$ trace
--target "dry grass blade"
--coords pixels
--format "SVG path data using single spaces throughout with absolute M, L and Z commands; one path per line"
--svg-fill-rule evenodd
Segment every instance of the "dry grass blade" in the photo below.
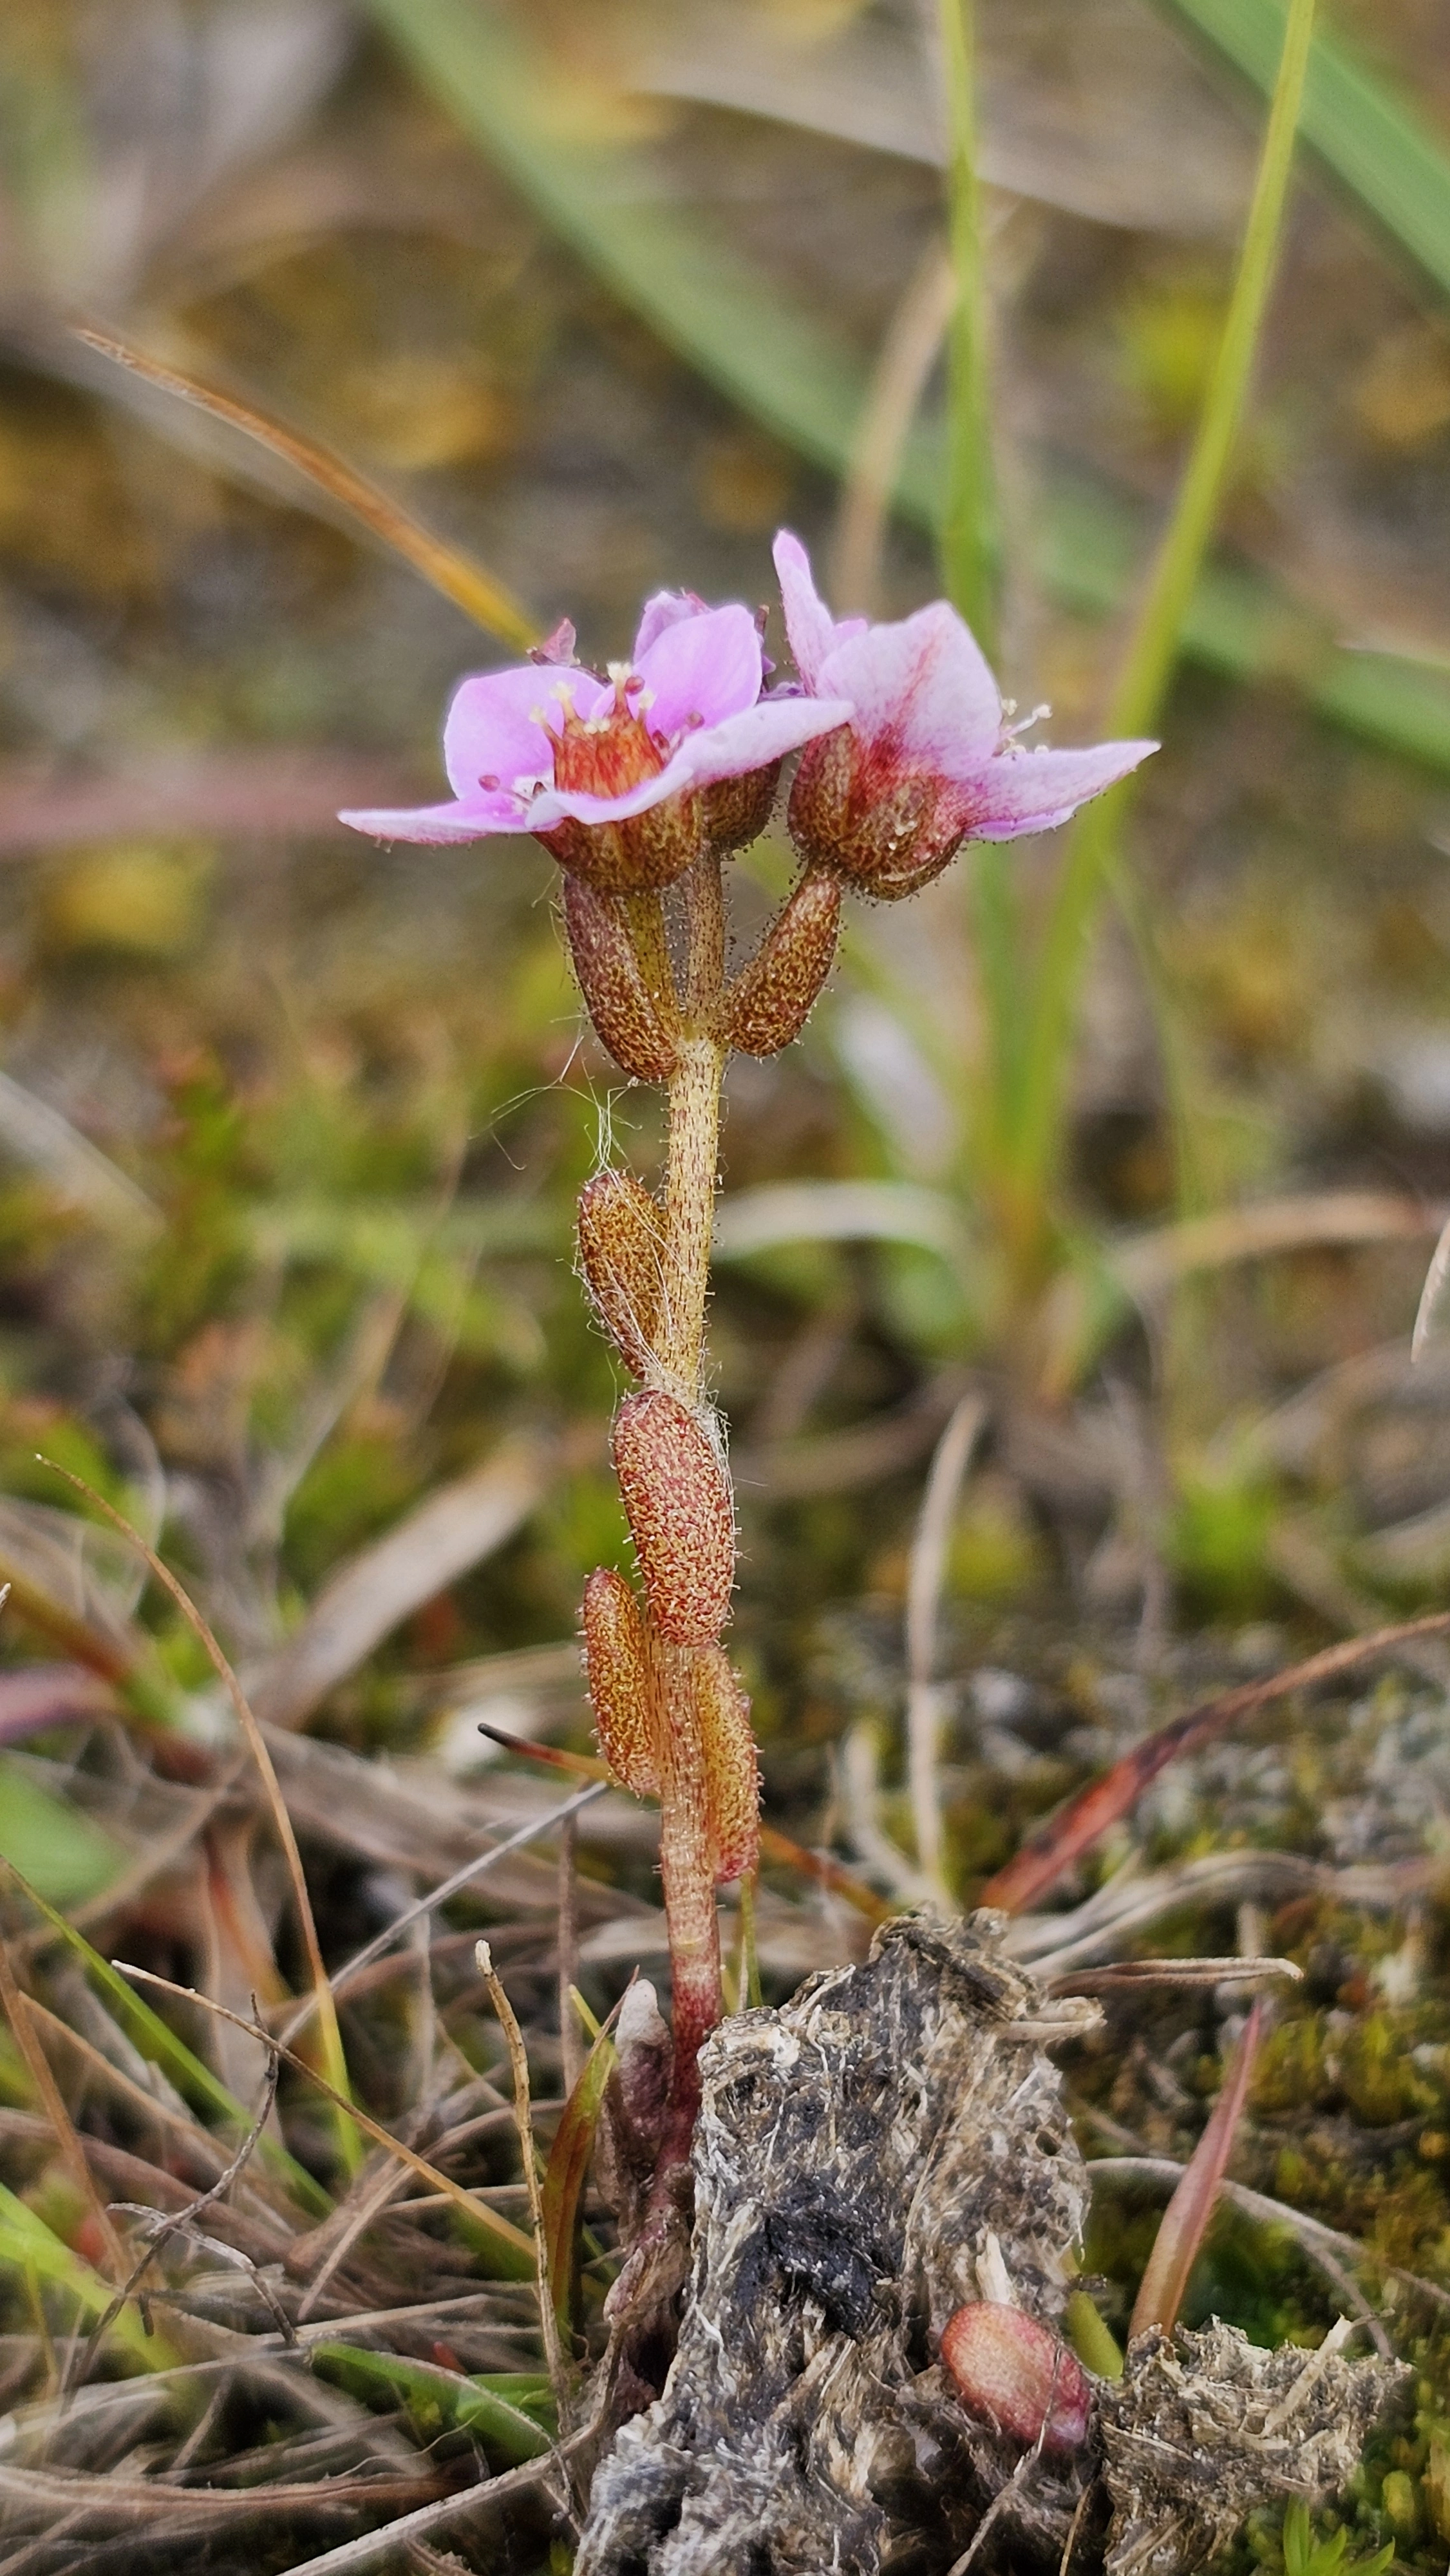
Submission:
M 557 2460 L 566 2459 L 592 2436 L 592 2428 L 586 2427 L 551 2454 L 508 2471 L 484 2484 L 424 2505 L 386 2525 L 293 2566 L 288 2576 L 351 2576 L 402 2549 L 410 2548 L 447 2525 L 508 2501 L 531 2486 L 542 2483 Z
M 1423 1356 L 1431 1337 L 1447 1278 L 1450 1274 L 1450 1221 L 1447 1221 L 1437 1241 L 1420 1299 L 1412 1335 L 1411 1358 L 1417 1361 Z
M 1090 1995 L 1125 1988 L 1160 1985 L 1189 1987 L 1260 1983 L 1273 1978 L 1302 1983 L 1304 1971 L 1292 1960 L 1278 1956 L 1237 1956 L 1137 1959 L 1064 1973 L 1048 1981 L 1046 1990 L 1053 1995 Z
M 518 2021 L 495 1967 L 487 1940 L 477 1942 L 474 1956 L 505 2038 L 513 2079 L 513 2104 L 533 2237 L 541 2334 L 551 2387 L 562 2426 L 570 2382 L 562 2350 L 554 2288 L 550 2278 L 549 2247 L 532 2120 L 530 2086 L 525 2045 Z
M 1397 1863 L 1342 1867 L 1265 1846 L 1206 1853 L 1195 1859 L 1144 1872 L 1130 1859 L 1070 1913 L 1019 1914 L 1008 1931 L 1006 1946 L 1013 1957 L 1031 1962 L 1039 1975 L 1048 1979 L 1109 1961 L 1124 1941 L 1173 1912 L 1252 1901 L 1277 1905 L 1292 1896 L 1324 1896 L 1333 1904 L 1389 1912 L 1438 1885 L 1444 1878 L 1444 1861 L 1434 1854 Z
M 950 322 L 956 295 L 955 269 L 945 244 L 931 242 L 907 287 L 884 338 L 855 439 L 850 467 L 842 490 L 833 555 L 833 593 L 842 614 L 872 613 L 878 605 L 882 549 L 905 446 Z
M 1247 1685 L 1203 1704 L 1157 1730 L 1065 1804 L 982 1889 L 979 1902 L 1016 1914 L 1035 1901 L 1113 1824 L 1130 1811 L 1146 1787 L 1172 1760 L 1196 1747 L 1236 1719 L 1300 1690 L 1315 1687 L 1417 1640 L 1450 1631 L 1450 1612 L 1382 1629 L 1332 1647 L 1260 1683 Z
M 21 762 L 0 765 L 0 858 L 88 841 L 236 835 L 251 841 L 327 830 L 339 807 L 403 804 L 414 783 L 398 761 L 344 748 L 297 749 L 271 742 L 261 747 L 239 746 L 193 754 L 130 758 L 113 772 L 93 775 L 68 767 L 42 771 Z
M 348 2095 L 347 2070 L 336 2009 L 322 1956 L 296 1836 L 265 1739 L 235 1673 L 208 1624 L 177 1578 L 123 1515 L 78 1476 L 48 1460 L 48 1464 L 134 1544 L 154 1576 L 172 1598 L 226 1690 L 258 1770 L 287 1867 L 296 1912 L 306 1948 L 325 2061 L 331 2078 L 329 2088 L 345 2113 Z M 361 2156 L 354 2131 L 342 2118 L 335 2124 L 339 2150 L 347 2170 L 355 2170 Z
M 161 1212 L 144 1190 L 52 1103 L 44 1100 L 6 1074 L 0 1073 L 0 1141 L 47 1179 L 58 1196 L 99 1224 L 124 1235 L 155 1233 L 163 1223 Z
M 939 1706 L 934 1680 L 937 1619 L 952 1527 L 961 1488 L 989 1410 L 983 1396 L 971 1391 L 958 1402 L 939 1441 L 929 1473 L 911 1549 L 905 1619 L 908 1772 L 912 1813 L 919 1866 L 938 1890 L 942 1890 L 942 1818 L 937 1769 Z
M 128 1962 L 117 1962 L 127 1976 L 227 2021 L 259 2042 L 344 2111 L 367 2136 L 415 2172 L 459 2211 L 474 2231 L 482 2230 L 497 2251 L 511 2258 L 508 2277 L 531 2277 L 533 2270 L 533 2249 L 528 2238 L 416 2151 L 407 2146 L 357 2105 L 346 2102 L 308 2063 L 268 2033 L 260 2023 L 232 2012 L 213 1998 Z
M 518 1828 L 515 1833 L 463 1865 L 404 1910 L 340 1967 L 329 1981 L 334 1996 L 341 1993 L 406 1930 L 485 1875 L 497 1863 L 561 1826 L 567 1826 L 581 1811 L 602 1796 L 611 1783 L 602 1777 L 556 1808 Z M 282 2038 L 291 2040 L 316 2008 L 312 1997 L 283 2025 Z
M 1121 1243 L 1111 1254 L 1111 1265 L 1127 1292 L 1137 1299 L 1158 1295 L 1194 1271 L 1318 1247 L 1418 1238 L 1435 1232 L 1444 1221 L 1444 1209 L 1407 1196 L 1363 1191 L 1333 1191 L 1273 1200 L 1190 1218 Z
M 1170 2335 L 1179 2313 L 1191 2271 L 1203 2243 L 1229 2159 L 1247 2095 L 1262 2026 L 1262 2004 L 1256 2000 L 1212 2114 L 1160 2224 L 1131 2316 L 1128 2341 L 1157 2327 Z
M 186 2117 L 174 2112 L 159 2095 L 148 2094 L 91 2047 L 91 2043 L 32 2003 L 32 2012 L 85 2056 L 94 2070 L 154 2118 L 162 2119 L 198 2145 L 215 2172 L 223 2158 L 214 2138 L 191 2116 L 200 2106 L 244 2131 L 248 2121 L 243 2106 L 221 2081 L 127 1985 L 113 1966 L 9 1861 L 6 1865 L 19 1888 L 120 2018 L 126 2037 L 177 2089 L 189 2109 Z M 263 2136 L 259 2160 L 312 2217 L 324 2217 L 333 2207 L 328 2194 L 276 2139 Z
M 481 566 L 435 536 L 335 453 L 247 403 L 155 360 L 116 334 L 77 324 L 74 335 L 92 349 L 156 388 L 246 434 L 299 472 L 484 629 L 522 651 L 537 639 L 538 628 L 521 605 Z
M 97 2189 L 82 2146 L 32 2021 L 29 1998 L 23 1993 L 16 1979 L 6 1940 L 0 1934 L 0 2002 L 55 2137 L 62 2160 L 90 2208 L 115 2278 L 125 2270 L 126 2256 L 113 2223 Z
M 522 1437 L 504 1442 L 482 1466 L 433 1494 L 382 1539 L 342 1566 L 324 1585 L 297 1630 L 253 1685 L 257 1717 L 267 1725 L 298 1728 L 333 1687 L 357 1666 L 400 1621 L 511 1537 L 543 1498 L 558 1453 L 536 1438 Z

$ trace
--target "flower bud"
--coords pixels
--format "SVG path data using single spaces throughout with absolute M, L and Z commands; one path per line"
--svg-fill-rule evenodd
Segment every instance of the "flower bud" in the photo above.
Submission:
M 660 1293 L 662 1246 L 659 1210 L 653 1198 L 632 1175 L 606 1168 L 587 1182 L 579 1198 L 577 1224 L 580 1265 L 597 1310 L 626 1366 L 639 1378 L 647 1376 L 652 1357 Z
M 613 2031 L 619 2059 L 610 2089 L 617 2087 L 618 2106 L 634 2136 L 645 2147 L 645 2170 L 652 2164 L 668 2103 L 672 2043 L 669 2029 L 659 2011 L 656 1990 L 649 1980 L 637 1977 L 626 1991 Z
M 727 1044 L 758 1058 L 773 1055 L 798 1036 L 828 976 L 835 953 L 841 906 L 840 879 L 826 872 L 808 871 L 783 907 L 755 955 L 736 980 L 726 999 L 723 1030 Z
M 723 1884 L 748 1874 L 758 1858 L 760 1787 L 757 1750 L 750 1722 L 750 1703 L 722 1647 L 712 1644 L 701 1651 L 695 1669 L 695 1699 L 706 1773 L 710 1831 L 716 1883 Z
M 1053 2332 L 1018 2307 L 978 2301 L 959 2308 L 948 2321 L 941 2338 L 941 2354 L 964 2406 L 1022 2445 L 1041 2441 L 1045 2453 L 1062 2455 L 1080 2448 L 1089 2430 L 1091 2400 L 1088 2380 L 1076 2358 Z
M 677 1645 L 703 1645 L 713 1640 L 727 1616 L 733 1580 L 735 1539 L 731 1490 L 717 1454 L 693 1413 L 673 1396 L 653 1391 L 627 1398 L 616 1416 L 612 1439 L 614 1463 L 651 1615 L 662 1637 Z
M 647 1632 L 636 1598 L 628 1583 L 615 1571 L 598 1568 L 585 1587 L 582 1616 L 586 1677 L 601 1753 L 620 1782 L 639 1797 L 658 1793 L 655 1735 L 655 1695 Z
M 965 835 L 966 819 L 961 799 L 949 780 L 882 760 L 880 745 L 860 742 L 850 728 L 842 727 L 807 744 L 802 754 L 788 808 L 789 831 L 803 858 L 810 864 L 838 871 L 863 891 L 881 900 L 894 900 L 916 891 L 947 867 Z
M 715 781 L 703 791 L 704 826 L 708 841 L 721 853 L 741 849 L 757 840 L 770 821 L 782 765 L 778 759 L 759 769 Z
M 564 885 L 564 916 L 571 954 L 585 1004 L 595 1029 L 623 1071 L 642 1081 L 662 1083 L 669 1079 L 677 1063 L 677 1042 L 660 1004 L 648 988 L 624 914 L 615 900 L 571 875 Z

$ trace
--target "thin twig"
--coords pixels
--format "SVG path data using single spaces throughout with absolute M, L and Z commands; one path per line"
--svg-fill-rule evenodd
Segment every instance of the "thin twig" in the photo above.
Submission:
M 240 2146 L 217 2179 L 178 2213 L 151 2213 L 160 2221 L 151 2240 L 87 2339 L 90 2351 L 98 2351 L 105 2334 L 137 2290 L 144 2275 L 174 2235 L 192 2227 L 200 2214 L 220 2201 L 248 2164 L 273 2110 L 280 2069 L 279 2058 L 271 2056 L 265 2072 L 260 2106 Z M 285 2339 L 294 2339 L 290 2320 L 271 2303 Z
M 82 1479 L 54 1461 L 42 1458 L 136 1547 L 151 1572 L 173 1599 L 227 1692 L 258 1771 L 286 1863 L 296 1912 L 305 1946 L 326 2061 L 333 2081 L 328 2088 L 344 2115 L 349 2110 L 347 2073 L 340 2029 L 323 1959 L 295 1833 L 266 1740 L 238 1679 L 207 1621 L 177 1578 L 126 1517 Z M 355 2140 L 343 2119 L 336 2126 L 343 2161 L 355 2170 L 359 2157 Z
M 1090 2481 L 1083 2489 L 1076 2505 L 1059 2565 L 1058 2576 L 1067 2576 L 1082 2520 L 1088 2504 L 1094 2492 L 1096 2481 Z
M 548 2373 L 562 2429 L 571 2389 L 570 2375 L 565 2364 L 549 2267 L 542 2194 L 532 2124 L 529 2076 L 524 2038 L 508 1996 L 494 1968 L 487 1940 L 478 1941 L 474 1955 L 505 2039 L 513 2075 L 514 2107 L 534 2243 L 541 2331 Z
M 348 2110 L 361 2131 L 419 2174 L 476 2225 L 481 2225 L 516 2253 L 531 2257 L 533 2248 L 522 2232 L 494 2213 L 415 2150 L 406 2145 L 358 2106 L 344 2102 L 318 2071 L 265 2029 L 259 2019 L 248 2020 L 212 1997 L 129 1962 L 114 1962 L 126 1976 L 209 2012 L 252 2037 L 342 2109 Z

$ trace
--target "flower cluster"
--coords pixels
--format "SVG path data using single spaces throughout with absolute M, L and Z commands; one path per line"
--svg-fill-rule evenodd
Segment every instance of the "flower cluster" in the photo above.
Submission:
M 579 1265 L 603 1327 L 636 1385 L 616 1414 L 612 1449 L 639 1581 L 601 1567 L 586 1586 L 582 1620 L 587 1674 L 601 1749 L 619 1781 L 660 1801 L 662 1877 L 672 1961 L 673 2065 L 667 2096 L 652 2074 L 622 2129 L 655 2175 L 633 2254 L 610 2299 L 664 2297 L 678 2277 L 681 2186 L 699 2092 L 696 2052 L 721 2007 L 716 1888 L 755 1866 L 759 1783 L 747 1699 L 722 1644 L 734 1579 L 736 1527 L 722 1430 L 707 1397 L 703 1349 L 721 1074 L 732 1049 L 769 1057 L 799 1033 L 831 970 L 845 890 L 895 900 L 934 878 L 967 839 L 1009 839 L 1065 820 L 1082 802 L 1130 772 L 1154 745 L 1123 742 L 1080 751 L 1025 750 L 968 628 L 944 602 L 897 623 L 835 622 L 816 592 L 803 546 L 783 531 L 774 548 L 796 677 L 775 681 L 750 613 L 667 592 L 646 604 L 630 660 L 599 672 L 579 665 L 567 623 L 522 667 L 466 678 L 453 697 L 443 739 L 451 801 L 412 811 L 349 812 L 343 820 L 379 838 L 437 844 L 533 833 L 560 863 L 566 934 L 590 1019 L 622 1070 L 669 1089 L 669 1163 L 661 1197 L 624 1172 L 601 1170 L 582 1192 L 578 1214 Z M 729 973 L 721 861 L 768 825 L 786 756 L 799 755 L 786 813 L 802 873 L 752 956 Z M 1006 2349 L 994 2318 L 959 2326 L 964 2370 L 1027 2418 L 1041 2357 Z M 1074 2394 L 1054 2379 L 1061 2413 Z
M 801 753 L 788 804 L 788 829 L 806 870 L 797 891 L 729 995 L 718 1033 L 731 1047 L 771 1054 L 797 1034 L 832 964 L 843 885 L 882 900 L 909 895 L 939 873 L 967 840 L 1004 841 L 1064 823 L 1080 805 L 1129 773 L 1156 745 L 1130 741 L 1066 751 L 1024 747 L 1009 722 L 992 673 L 963 620 L 941 601 L 900 622 L 835 621 L 816 591 L 804 546 L 783 530 L 773 549 L 797 680 L 769 688 L 758 623 L 739 605 L 712 609 L 690 594 L 660 593 L 645 606 L 631 659 L 599 674 L 579 666 L 567 623 L 530 665 L 465 679 L 454 696 L 444 732 L 444 757 L 453 800 L 421 809 L 345 813 L 343 821 L 380 838 L 444 844 L 521 831 L 538 836 L 564 869 L 569 940 L 590 1014 L 622 1068 L 644 1081 L 668 1081 L 678 1052 L 667 996 L 642 962 L 617 900 L 669 887 L 709 851 L 726 852 L 752 841 L 769 821 L 784 757 Z

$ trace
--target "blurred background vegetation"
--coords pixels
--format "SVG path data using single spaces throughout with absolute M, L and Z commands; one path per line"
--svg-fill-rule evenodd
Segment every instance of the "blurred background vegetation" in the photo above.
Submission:
M 618 653 L 648 590 L 763 600 L 775 527 L 806 536 L 836 605 L 900 615 L 940 590 L 945 115 L 933 20 L 905 0 L 504 6 L 504 0 L 8 0 L 0 30 L 0 1561 L 15 1580 L 0 1687 L 0 1846 L 46 1894 L 204 1980 L 192 1814 L 147 1774 L 131 1719 L 196 1732 L 209 1674 L 193 1635 L 35 1454 L 73 1468 L 162 1545 L 278 1725 L 530 1812 L 531 1776 L 484 1769 L 476 1716 L 588 1748 L 570 1643 L 582 1577 L 623 1545 L 603 1444 L 614 1374 L 570 1270 L 570 1200 L 610 1136 L 649 1174 L 658 1116 L 581 1032 L 539 849 L 380 850 L 334 825 L 333 808 L 438 793 L 437 727 L 451 682 L 505 652 L 260 447 L 148 389 L 66 334 L 81 316 L 333 447 L 504 584 L 540 633 L 571 615 L 587 660 Z M 1031 1282 L 1002 1274 L 982 1139 L 1002 1026 L 982 999 L 996 904 L 1043 920 L 1061 848 L 1023 844 L 1005 875 L 955 869 L 912 906 L 858 913 L 836 981 L 797 1048 L 731 1068 L 713 1341 L 742 1500 L 741 1654 L 755 1690 L 771 1817 L 911 1888 L 901 1628 L 922 1483 L 944 1422 L 974 1389 L 992 1418 L 950 1517 L 937 1678 L 948 1883 L 966 1898 L 1061 1792 L 1187 1693 L 1444 1597 L 1450 1561 L 1450 1365 L 1407 1360 L 1417 1295 L 1450 1192 L 1450 35 L 1443 0 L 1327 5 L 1256 388 L 1153 761 L 1124 832 L 1132 889 L 1104 915 L 1076 1028 L 1048 1258 Z M 1284 15 L 1272 0 L 980 0 L 980 146 L 1000 539 L 1002 684 L 1063 743 L 1095 738 L 1218 347 Z M 1350 1917 L 1323 1890 L 1269 1945 L 1319 1957 L 1319 1982 L 1271 2041 L 1259 2090 L 1278 2187 L 1449 2280 L 1450 2032 L 1440 1919 L 1421 1881 L 1413 1916 Z M 1450 1790 L 1444 1670 L 1433 1663 L 1295 1730 L 1280 1717 L 1149 1806 L 1135 1829 L 1148 1859 L 1263 1843 L 1337 1866 L 1421 1864 Z M 307 1688 L 283 1687 L 307 1605 L 372 1545 L 501 1457 L 515 1481 L 429 1581 L 430 1550 Z M 352 1772 L 297 1787 L 326 1942 L 341 1954 L 393 1907 L 378 1872 L 423 1864 L 338 1826 Z M 1365 2514 L 1443 2566 L 1450 2470 L 1432 2410 Z M 1172 2097 L 1114 2095 L 1110 2115 L 1169 2137 L 1197 2098 L 1197 2037 Z M 648 1850 L 599 1818 L 590 1869 L 647 1898 Z M 1288 2313 L 1228 2229 L 1217 2304 Z M 746 926 L 788 880 L 783 838 L 736 869 Z

